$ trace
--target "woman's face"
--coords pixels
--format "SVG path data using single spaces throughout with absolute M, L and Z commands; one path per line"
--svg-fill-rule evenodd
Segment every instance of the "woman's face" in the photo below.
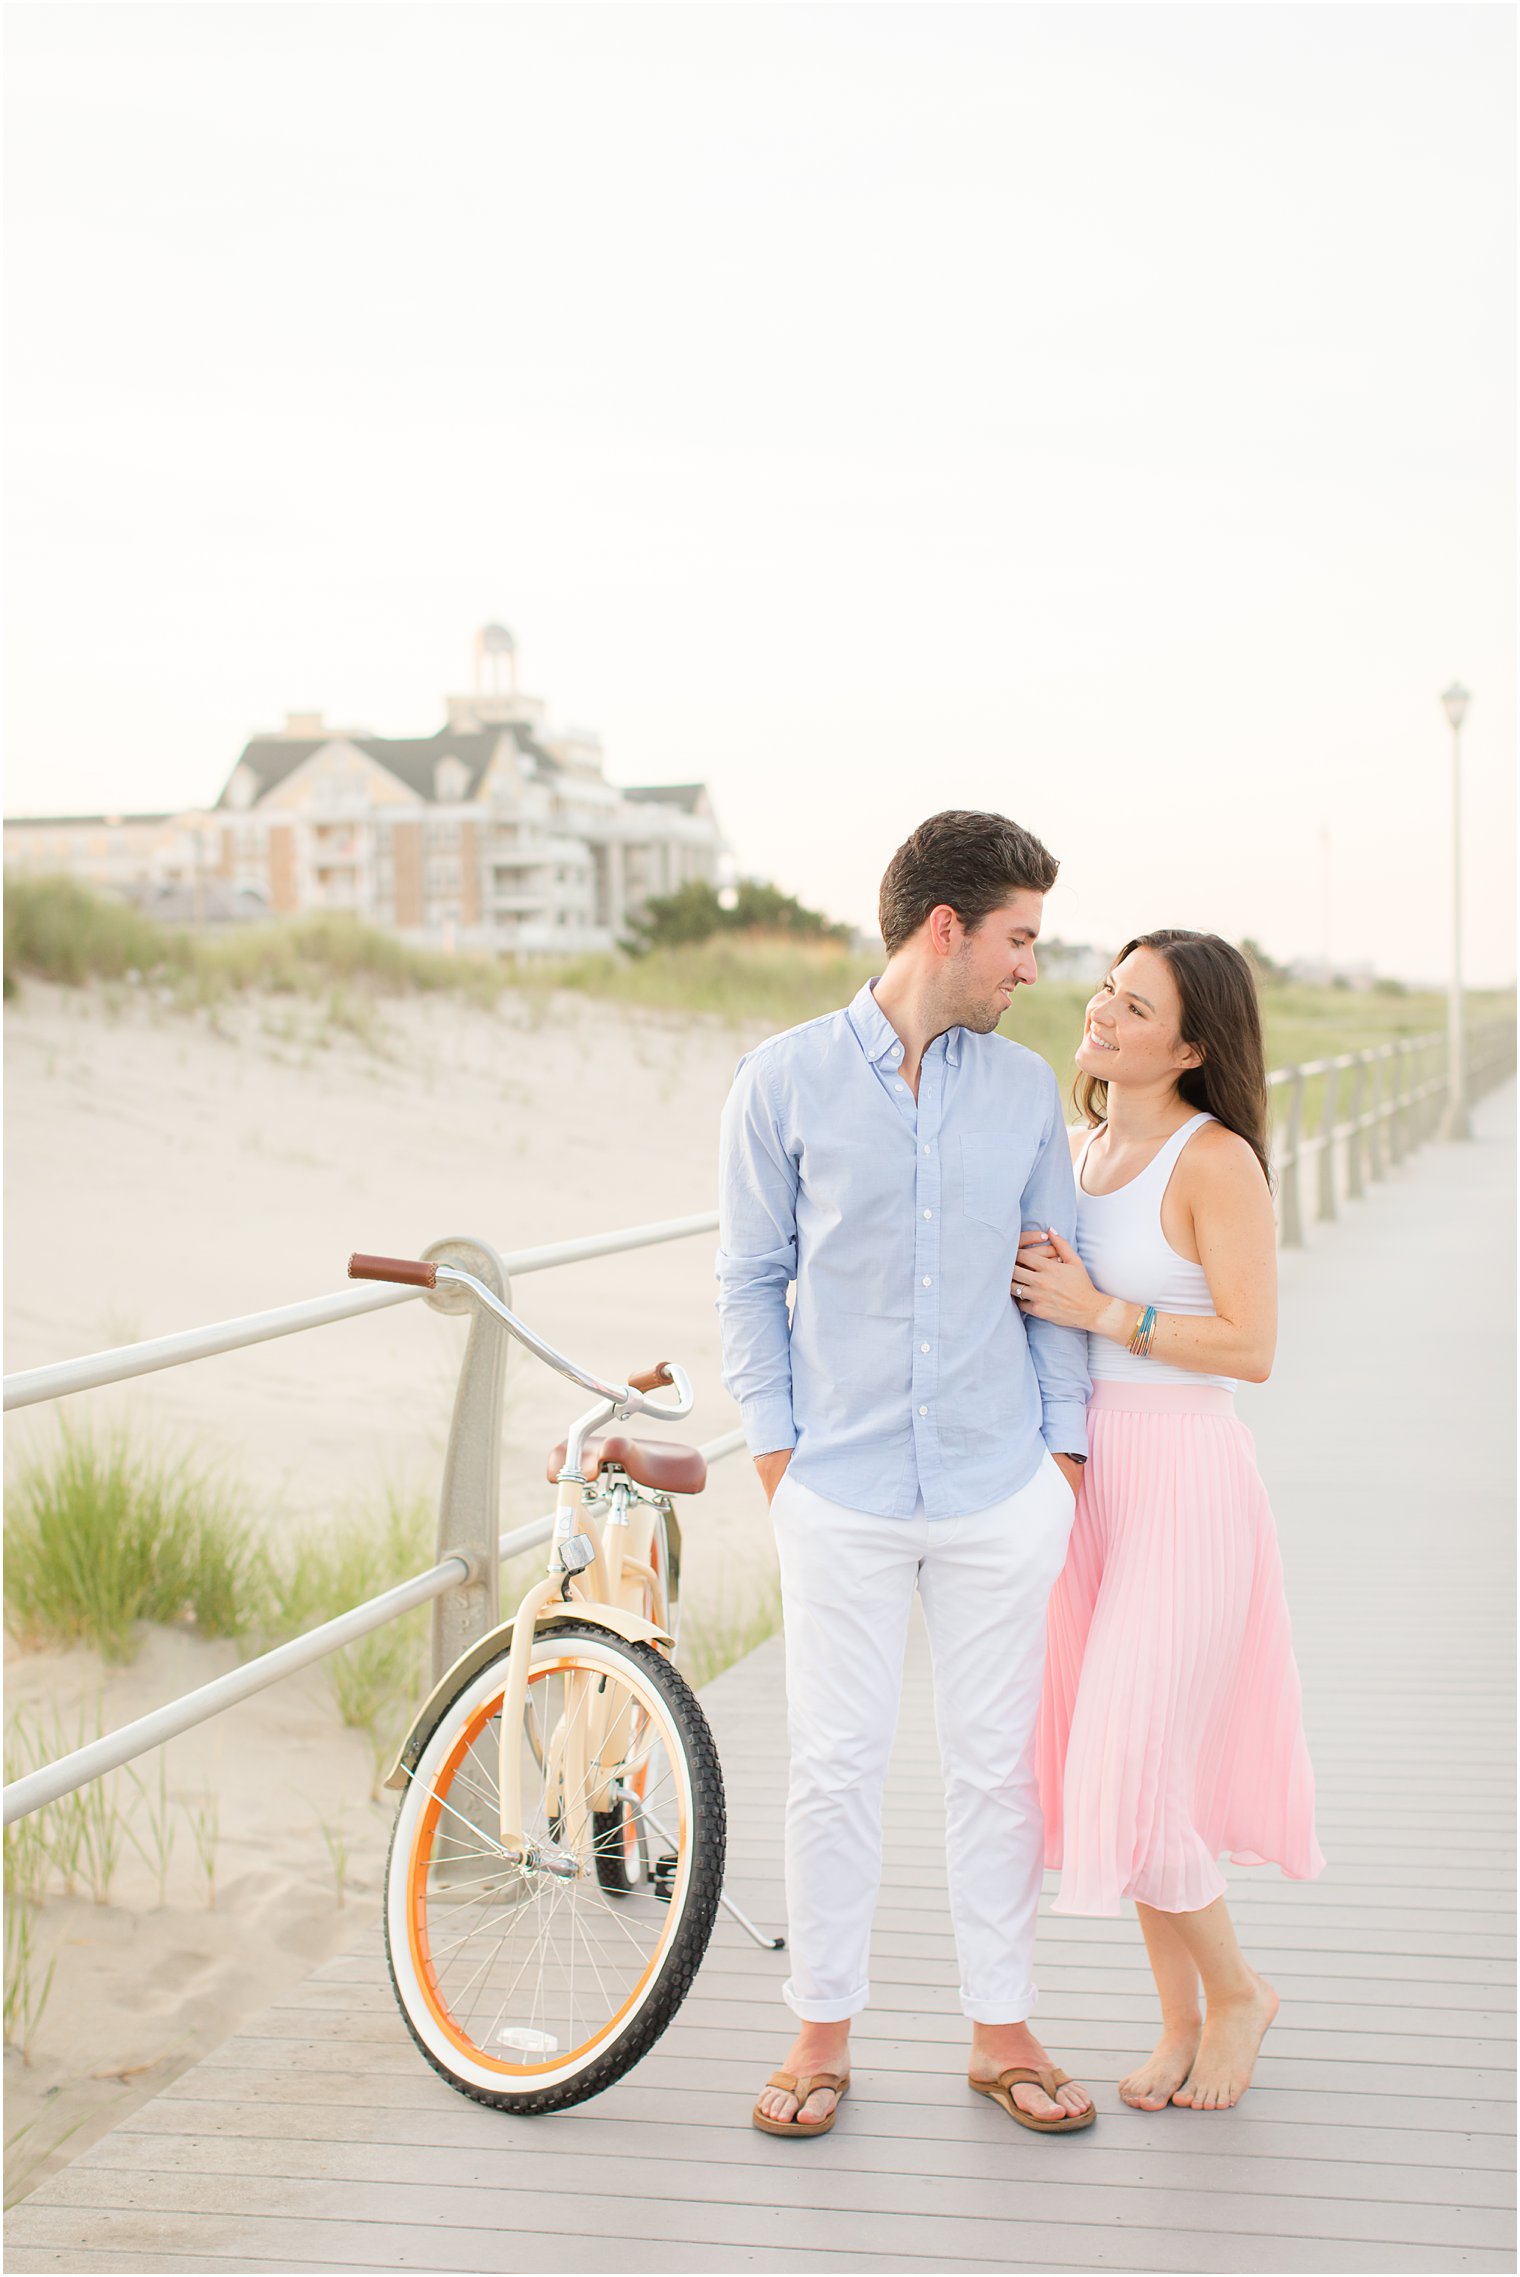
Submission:
M 1167 961 L 1158 951 L 1138 947 L 1119 963 L 1086 1006 L 1083 1037 L 1076 1054 L 1076 1065 L 1085 1073 L 1120 1086 L 1170 1085 L 1183 1070 L 1201 1064 L 1198 1051 L 1180 1041 L 1181 998 Z

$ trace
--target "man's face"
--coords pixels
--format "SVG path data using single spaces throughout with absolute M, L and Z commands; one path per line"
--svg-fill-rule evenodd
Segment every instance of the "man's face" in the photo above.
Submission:
M 1034 946 L 1040 928 L 1044 895 L 1021 889 L 970 932 L 960 927 L 958 943 L 948 962 L 947 985 L 953 1022 L 979 1034 L 995 1031 L 1017 985 L 1033 985 L 1038 978 Z

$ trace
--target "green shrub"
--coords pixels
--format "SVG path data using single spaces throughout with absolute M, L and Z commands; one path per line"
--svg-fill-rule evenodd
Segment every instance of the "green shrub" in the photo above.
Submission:
M 833 923 L 772 884 L 747 879 L 730 895 L 723 895 L 708 881 L 690 880 L 673 894 L 649 898 L 629 923 L 627 945 L 634 954 L 644 954 L 651 948 L 703 942 L 722 932 L 774 934 L 832 941 L 837 945 L 848 945 L 851 928 Z
M 252 1565 L 241 1520 L 212 1476 L 190 1463 L 136 1448 L 125 1431 L 96 1434 L 65 1423 L 50 1451 L 21 1465 L 6 1502 L 5 1537 L 6 1625 L 23 1641 L 92 1645 L 111 1661 L 131 1657 L 135 1621 L 190 1624 L 206 1635 L 240 1636 L 250 1624 Z

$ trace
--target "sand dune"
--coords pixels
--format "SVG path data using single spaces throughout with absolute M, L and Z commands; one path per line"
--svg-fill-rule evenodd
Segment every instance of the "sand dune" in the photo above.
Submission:
M 447 1234 L 476 1234 L 506 1249 L 690 1213 L 713 1204 L 717 1114 L 744 1038 L 713 1022 L 609 1010 L 575 997 L 488 1014 L 449 1002 L 409 1000 L 383 1006 L 375 1046 L 326 1024 L 320 1006 L 241 1003 L 209 1023 L 131 1000 L 114 1013 L 102 996 L 32 987 L 8 1018 L 6 1369 L 19 1369 L 337 1289 L 353 1247 L 408 1254 Z M 65 1403 L 93 1415 L 124 1415 L 222 1454 L 273 1522 L 323 1511 L 392 1483 L 436 1489 L 464 1328 L 419 1304 L 162 1373 Z M 699 1405 L 680 1435 L 711 1438 L 736 1420 L 720 1384 L 710 1237 L 522 1278 L 515 1299 L 532 1323 L 594 1366 L 614 1372 L 672 1353 L 692 1370 Z M 519 1355 L 508 1368 L 503 1524 L 518 1523 L 545 1508 L 542 1458 L 579 1402 L 575 1391 Z M 744 1561 L 760 1513 L 741 1464 L 717 1473 L 692 1544 L 694 1584 L 705 1588 L 725 1555 Z M 52 1428 L 50 1408 L 16 1417 L 12 1455 Z

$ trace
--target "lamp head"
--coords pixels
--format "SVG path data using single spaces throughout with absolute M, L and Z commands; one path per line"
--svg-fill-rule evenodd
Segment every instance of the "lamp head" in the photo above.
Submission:
M 1454 682 L 1442 695 L 1441 701 L 1450 725 L 1454 732 L 1460 730 L 1470 697 L 1468 691 L 1458 682 Z

